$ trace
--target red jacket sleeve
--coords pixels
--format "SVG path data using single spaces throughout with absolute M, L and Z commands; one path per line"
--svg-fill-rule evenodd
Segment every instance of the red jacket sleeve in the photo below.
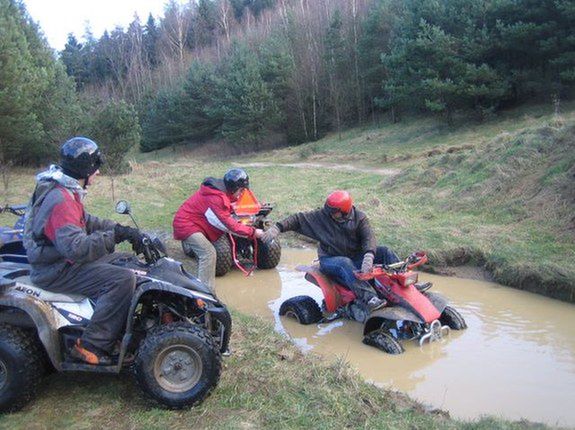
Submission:
M 61 255 L 73 262 L 83 263 L 94 261 L 109 253 L 113 252 L 115 244 L 113 231 L 99 231 L 87 234 L 86 230 L 84 212 L 82 206 L 69 200 L 65 200 L 55 206 L 49 216 L 44 229 L 44 233 Z
M 218 201 L 214 201 L 206 211 L 205 216 L 208 222 L 213 226 L 223 231 L 228 231 L 233 234 L 246 237 L 253 238 L 255 231 L 253 227 L 244 225 L 232 217 L 232 212 L 230 203 L 223 198 L 219 197 Z

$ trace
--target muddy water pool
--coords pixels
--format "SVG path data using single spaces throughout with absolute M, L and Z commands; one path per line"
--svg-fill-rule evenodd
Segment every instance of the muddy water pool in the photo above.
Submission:
M 296 265 L 309 263 L 316 257 L 313 250 L 284 249 L 278 270 L 259 271 L 247 278 L 237 270 L 217 280 L 217 293 L 232 308 L 273 321 L 277 331 L 289 336 L 302 351 L 315 353 L 330 360 L 342 357 L 366 379 L 380 386 L 403 392 L 431 407 L 448 410 L 453 417 L 471 419 L 484 415 L 494 415 L 509 419 L 524 418 L 553 425 L 575 427 L 575 306 L 533 294 L 482 281 L 420 274 L 420 280 L 434 282 L 433 290 L 445 295 L 465 318 L 469 328 L 460 332 L 452 331 L 447 340 L 419 347 L 416 342 L 404 342 L 405 352 L 396 357 L 362 344 L 362 325 L 354 321 L 339 320 L 326 324 L 303 326 L 293 320 L 278 316 L 279 306 L 287 298 L 302 294 L 311 295 L 321 304 L 320 289 L 305 281 L 302 273 L 295 270 Z

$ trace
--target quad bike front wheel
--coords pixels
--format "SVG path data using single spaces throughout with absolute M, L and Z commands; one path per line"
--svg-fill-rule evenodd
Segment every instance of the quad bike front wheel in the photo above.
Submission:
M 381 329 L 379 329 L 370 332 L 364 336 L 363 343 L 370 346 L 373 346 L 389 354 L 397 355 L 398 354 L 402 354 L 404 350 L 403 346 L 392 336 L 388 333 Z
M 443 311 L 439 319 L 442 325 L 446 325 L 450 327 L 450 329 L 457 330 L 462 330 L 467 328 L 467 325 L 464 319 L 458 311 L 450 306 L 446 306 Z
M 37 387 L 44 373 L 44 353 L 40 342 L 34 332 L 5 324 L 0 324 L 0 412 L 20 410 L 35 394 Z
M 267 245 L 258 238 L 257 269 L 270 269 L 274 268 L 278 265 L 281 258 L 281 244 L 277 238 Z
M 233 262 L 232 247 L 229 239 L 227 234 L 223 234 L 220 238 L 213 243 L 216 251 L 216 271 L 215 275 L 218 277 L 223 276 L 232 268 Z
M 151 330 L 139 348 L 134 366 L 136 379 L 143 392 L 153 400 L 171 409 L 179 409 L 197 404 L 209 395 L 218 383 L 221 372 L 221 354 L 210 334 L 203 328 L 188 323 L 178 322 L 161 326 Z
M 301 324 L 307 325 L 319 322 L 322 318 L 322 312 L 314 299 L 308 296 L 296 296 L 285 301 L 281 306 L 279 312 L 280 316 L 286 316 L 294 318 Z

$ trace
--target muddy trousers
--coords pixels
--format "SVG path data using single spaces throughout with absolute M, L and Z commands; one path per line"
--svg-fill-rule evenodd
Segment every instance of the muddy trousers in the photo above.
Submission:
M 211 291 L 215 292 L 215 277 L 217 257 L 215 246 L 200 232 L 194 233 L 182 242 L 182 247 L 185 254 L 193 258 L 197 259 L 198 265 L 197 278 L 209 287 Z
M 354 272 L 360 270 L 363 259 L 363 255 L 359 255 L 353 259 L 341 256 L 327 257 L 320 257 L 320 270 L 326 275 L 331 277 L 339 283 L 353 291 L 357 298 L 367 303 L 372 298 L 377 296 L 376 292 L 367 281 L 361 281 L 356 278 Z M 386 247 L 381 246 L 376 249 L 374 264 L 391 264 L 399 261 L 397 255 Z
M 44 289 L 56 293 L 64 293 L 84 295 L 97 302 L 90 322 L 86 327 L 81 339 L 109 353 L 113 350 L 116 341 L 121 338 L 125 327 L 132 297 L 135 289 L 136 281 L 135 275 L 131 270 L 113 265 L 108 262 L 117 257 L 121 254 L 109 254 L 94 262 L 83 264 L 72 264 L 66 267 L 57 279 Z

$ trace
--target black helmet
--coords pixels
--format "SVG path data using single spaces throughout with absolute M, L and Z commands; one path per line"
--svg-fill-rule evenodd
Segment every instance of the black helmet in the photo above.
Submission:
M 223 178 L 226 189 L 228 193 L 233 194 L 241 188 L 249 188 L 249 178 L 246 172 L 242 169 L 232 169 L 227 171 Z
M 74 137 L 65 142 L 62 146 L 60 152 L 61 159 L 60 164 L 64 173 L 69 176 L 76 179 L 86 179 L 97 171 L 103 163 L 103 158 L 96 143 L 88 138 L 82 137 Z

